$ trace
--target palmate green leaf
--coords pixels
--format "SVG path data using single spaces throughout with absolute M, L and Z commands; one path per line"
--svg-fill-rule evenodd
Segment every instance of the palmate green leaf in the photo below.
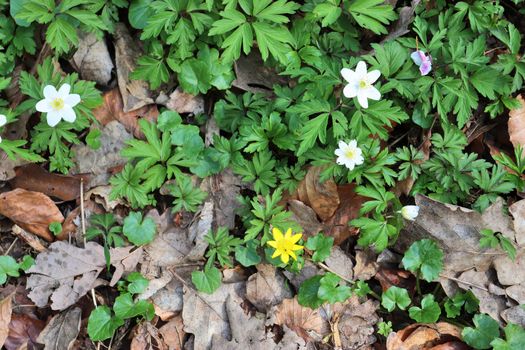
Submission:
M 340 0 L 330 0 L 319 4 L 314 8 L 313 12 L 318 18 L 322 18 L 321 23 L 322 27 L 326 27 L 336 22 L 339 17 L 341 16 L 342 12 L 340 5 Z
M 477 69 L 474 73 L 470 78 L 470 82 L 479 93 L 483 96 L 493 100 L 496 98 L 496 92 L 500 90 L 501 84 L 500 77 L 500 73 L 496 70 L 490 67 L 482 67 Z
M 27 1 L 14 1 L 15 5 L 11 7 L 11 13 L 15 18 L 18 24 L 26 26 L 29 26 L 29 23 L 33 22 L 37 22 L 42 24 L 50 22 L 53 18 L 55 14 L 53 12 L 56 6 L 54 0 L 45 0 L 41 1 L 35 0 L 31 0 Z
M 115 331 L 119 327 L 124 324 L 124 321 L 121 319 L 113 317 L 111 311 L 109 307 L 105 305 L 101 305 L 94 309 L 89 316 L 87 329 L 88 333 L 90 339 L 94 341 L 102 341 L 108 339 L 112 337 Z
M 176 182 L 168 187 L 171 196 L 175 197 L 173 204 L 172 212 L 179 212 L 183 210 L 183 209 L 189 212 L 196 212 L 198 208 L 206 198 L 208 194 L 197 187 L 194 187 L 189 176 L 182 175 L 176 177 Z
M 301 142 L 300 143 L 297 152 L 298 157 L 303 154 L 312 148 L 317 140 L 318 138 L 322 143 L 326 143 L 326 133 L 329 117 L 329 113 L 322 113 L 313 119 L 309 120 L 302 128 L 299 134 Z
M 525 330 L 521 326 L 514 324 L 510 323 L 504 328 L 505 336 L 505 340 L 498 338 L 494 339 L 490 344 L 494 350 L 513 350 L 522 348 L 525 344 Z
M 14 160 L 20 158 L 32 162 L 41 162 L 46 160 L 37 154 L 26 149 L 21 147 L 26 145 L 28 141 L 22 140 L 11 140 L 3 139 L 0 144 L 0 148 L 5 152 L 10 159 Z
M 436 280 L 443 268 L 443 252 L 435 242 L 429 239 L 425 239 L 414 242 L 405 253 L 402 262 L 403 266 L 410 271 L 416 274 L 416 275 L 420 273 L 423 279 L 429 282 Z
M 149 320 L 153 318 L 155 314 L 153 306 L 149 301 L 145 300 L 141 300 L 134 302 L 131 293 L 124 293 L 117 297 L 115 300 L 113 307 L 114 312 L 117 319 L 127 319 L 135 317 L 140 315 L 145 318 Z
M 108 29 L 100 17 L 95 14 L 91 12 L 86 10 L 73 9 L 66 12 L 66 13 L 71 16 L 77 19 L 77 20 L 91 29 L 107 30 Z
M 46 40 L 50 45 L 54 49 L 59 53 L 65 53 L 69 51 L 72 46 L 78 46 L 79 41 L 76 28 L 68 21 L 64 17 L 58 16 L 49 26 L 46 32 Z
M 126 198 L 129 202 L 132 208 L 141 208 L 151 203 L 151 201 L 146 190 L 142 185 L 142 177 L 144 174 L 144 168 L 138 167 L 128 163 L 120 173 L 110 178 L 110 183 L 112 187 L 109 199 L 114 200 L 118 198 Z
M 323 276 L 319 275 L 310 278 L 304 281 L 300 286 L 298 294 L 298 304 L 309 307 L 315 309 L 322 305 L 325 302 L 319 298 L 318 293 L 320 286 L 320 282 Z
M 464 342 L 476 349 L 482 350 L 485 349 L 490 349 L 491 343 L 494 339 L 498 338 L 500 334 L 498 322 L 493 319 L 489 316 L 485 314 L 478 314 L 474 316 L 473 320 L 475 327 L 465 327 L 462 331 L 461 335 Z
M 19 265 L 16 261 L 15 259 L 10 256 L 3 255 L 1 256 L 0 257 L 0 285 L 4 284 L 7 280 L 7 276 L 18 277 L 20 276 L 19 271 L 18 271 L 20 266 Z
M 394 236 L 397 232 L 396 228 L 382 218 L 374 219 L 363 217 L 350 221 L 350 224 L 361 229 L 360 236 L 358 240 L 358 244 L 364 247 L 369 246 L 373 246 L 377 252 L 381 252 L 388 246 L 389 238 Z
M 138 246 L 150 243 L 153 239 L 156 232 L 156 225 L 152 218 L 142 218 L 142 213 L 138 212 L 131 212 L 124 220 L 123 229 L 123 233 L 131 243 Z
M 261 258 L 257 251 L 257 247 L 259 246 L 259 242 L 256 240 L 251 240 L 247 242 L 243 245 L 236 247 L 235 252 L 235 258 L 239 263 L 245 267 L 254 266 L 260 263 L 262 259 Z
M 434 296 L 432 294 L 428 294 L 422 299 L 421 303 L 421 307 L 414 306 L 409 309 L 409 316 L 413 319 L 418 322 L 425 323 L 434 323 L 438 320 L 441 313 L 441 310 L 438 303 L 434 300 Z
M 133 28 L 138 29 L 144 29 L 146 26 L 150 17 L 155 13 L 153 8 L 149 5 L 154 1 L 150 0 L 132 0 L 128 12 L 128 16 L 129 22 Z
M 329 303 L 334 304 L 337 302 L 343 302 L 347 299 L 352 295 L 351 288 L 345 285 L 339 285 L 341 278 L 331 272 L 327 272 L 320 280 L 320 284 L 318 294 L 319 299 L 329 302 Z
M 157 89 L 162 83 L 166 83 L 169 78 L 169 73 L 167 65 L 163 59 L 156 58 L 148 56 L 141 56 L 137 61 L 137 66 L 133 72 L 131 72 L 130 77 L 137 80 L 144 80 L 149 82 L 152 89 Z
M 211 266 L 213 267 L 207 267 L 202 271 L 192 271 L 192 281 L 196 288 L 200 291 L 209 294 L 211 294 L 220 287 L 221 283 L 221 273 L 218 268 Z
M 350 14 L 358 24 L 362 27 L 370 30 L 377 34 L 386 34 L 387 32 L 385 25 L 398 18 L 391 5 L 385 5 L 384 1 L 380 0 L 351 0 L 347 8 Z
M 391 312 L 397 307 L 402 310 L 404 310 L 409 306 L 411 302 L 410 298 L 406 289 L 395 286 L 391 286 L 387 291 L 382 294 L 381 305 L 390 312 Z
M 315 262 L 322 262 L 330 255 L 331 249 L 333 245 L 334 239 L 333 237 L 328 237 L 322 234 L 323 233 L 318 233 L 318 234 L 309 238 L 304 247 L 312 251 L 313 251 L 312 260 Z
M 294 39 L 286 27 L 276 27 L 270 24 L 263 22 L 254 22 L 252 25 L 256 38 L 259 50 L 264 61 L 266 61 L 270 53 L 275 58 L 282 63 L 287 63 L 287 54 L 290 50 L 289 44 L 294 43 Z
M 463 307 L 467 312 L 472 313 L 478 310 L 479 306 L 479 301 L 474 295 L 470 290 L 464 293 L 456 293 L 453 298 L 449 299 L 448 297 L 444 305 L 448 318 L 454 318 L 461 314 L 461 308 Z

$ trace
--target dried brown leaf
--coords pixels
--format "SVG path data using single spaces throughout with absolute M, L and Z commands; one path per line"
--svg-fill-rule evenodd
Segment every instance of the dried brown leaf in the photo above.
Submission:
M 300 183 L 297 189 L 299 200 L 312 208 L 323 221 L 327 220 L 335 214 L 340 202 L 340 198 L 337 190 L 337 186 L 333 180 L 329 179 L 323 182 L 321 182 L 319 177 L 322 170 L 322 167 L 310 167 L 304 179 Z
M 76 339 L 80 330 L 81 316 L 82 311 L 79 307 L 75 307 L 69 309 L 54 316 L 48 323 L 37 338 L 38 342 L 45 345 L 44 350 L 66 350 L 71 349 L 73 343 Z
M 45 323 L 35 317 L 24 314 L 12 314 L 11 321 L 9 325 L 9 334 L 4 344 L 5 350 L 19 350 L 24 348 L 37 349 L 36 340 L 41 331 L 44 327 Z
M 257 267 L 258 272 L 249 277 L 246 287 L 246 295 L 248 300 L 261 312 L 266 312 L 273 306 L 281 303 L 284 299 L 291 298 L 292 294 L 290 289 L 285 282 L 285 277 L 273 265 L 267 264 L 259 264 Z
M 195 96 L 185 92 L 178 86 L 170 95 L 168 100 L 165 104 L 168 109 L 173 110 L 181 114 L 186 113 L 199 114 L 204 112 L 204 98 L 200 95 Z
M 351 236 L 358 234 L 358 230 L 348 224 L 351 220 L 356 219 L 359 215 L 359 211 L 363 202 L 365 202 L 366 198 L 359 195 L 355 192 L 355 184 L 349 184 L 347 185 L 339 186 L 337 190 L 339 198 L 341 198 L 341 201 L 334 214 L 334 215 L 324 222 L 326 229 L 325 234 L 334 237 L 334 245 L 339 245 L 344 241 Z
M 73 56 L 72 61 L 81 75 L 82 79 L 94 81 L 103 86 L 107 85 L 111 79 L 112 73 L 114 66 L 109 53 L 108 48 L 104 40 L 99 40 L 94 33 L 85 33 L 81 31 L 79 34 L 79 44 L 77 50 Z
M 183 349 L 185 333 L 184 328 L 182 317 L 179 315 L 173 318 L 159 329 L 159 333 L 163 340 L 170 350 L 179 350 Z
M 422 324 L 418 323 L 410 325 L 399 331 L 397 333 L 393 332 L 388 336 L 386 346 L 388 350 L 400 350 L 404 349 L 419 350 L 450 350 L 448 349 L 466 350 L 470 348 L 461 342 L 461 328 L 448 323 L 441 322 L 432 324 Z M 449 348 L 445 347 L 440 348 L 435 346 L 441 345 L 451 343 Z M 460 346 L 461 343 L 465 346 Z
M 308 334 L 312 331 L 323 337 L 330 333 L 330 327 L 327 321 L 321 317 L 319 309 L 314 310 L 308 307 L 304 307 L 298 303 L 296 296 L 292 299 L 286 299 L 280 304 L 274 307 L 272 310 L 275 314 L 274 324 L 285 325 L 304 339 L 307 340 L 311 339 Z
M 508 129 L 510 140 L 514 147 L 516 148 L 518 145 L 525 146 L 525 101 L 522 96 L 523 95 L 519 95 L 515 98 L 520 102 L 521 106 L 520 107 L 509 112 Z
M 64 219 L 63 215 L 53 201 L 47 196 L 39 192 L 27 191 L 23 189 L 16 189 L 12 191 L 6 192 L 0 195 L 0 213 L 10 219 L 22 228 L 39 236 L 48 241 L 52 241 L 53 237 L 49 229 L 49 225 L 53 222 L 63 223 Z
M 11 322 L 12 308 L 12 299 L 15 293 L 12 293 L 0 301 L 0 348 L 2 347 L 8 336 L 9 332 L 9 323 Z
M 135 327 L 134 335 L 131 343 L 130 350 L 168 350 L 168 348 L 161 338 L 158 329 L 149 322 L 144 322 Z

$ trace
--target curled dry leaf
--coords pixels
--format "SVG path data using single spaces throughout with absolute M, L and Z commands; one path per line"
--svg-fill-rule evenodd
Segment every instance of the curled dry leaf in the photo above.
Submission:
M 272 92 L 273 85 L 277 84 L 282 85 L 287 85 L 288 81 L 282 76 L 278 75 L 275 70 L 265 65 L 260 55 L 252 51 L 249 55 L 241 55 L 238 60 L 235 61 L 234 66 L 236 79 L 233 82 L 233 86 L 243 90 L 258 93 L 271 94 Z
M 82 310 L 78 307 L 74 307 L 55 315 L 48 323 L 37 338 L 38 342 L 45 345 L 44 350 L 65 350 L 70 349 L 73 343 L 77 337 L 80 329 L 81 317 Z
M 326 320 L 321 317 L 319 309 L 314 310 L 308 307 L 304 307 L 298 303 L 296 296 L 292 299 L 286 299 L 280 304 L 272 308 L 270 314 L 273 314 L 274 319 L 274 323 L 282 326 L 285 325 L 307 341 L 312 339 L 309 334 L 314 331 L 317 337 L 323 337 L 330 333 L 330 325 Z
M 204 98 L 200 95 L 195 96 L 182 91 L 181 87 L 177 87 L 170 95 L 168 99 L 165 104 L 168 109 L 173 110 L 181 114 L 186 113 L 199 114 L 204 112 Z
M 11 321 L 12 309 L 12 299 L 15 293 L 12 293 L 0 301 L 0 348 L 2 347 L 8 336 L 9 332 L 9 325 Z
M 393 332 L 388 336 L 386 346 L 387 350 L 399 350 L 403 349 L 420 350 L 465 350 L 470 349 L 467 345 L 461 342 L 461 328 L 448 323 L 441 322 L 433 324 L 422 324 L 418 323 L 410 325 L 399 331 L 397 333 Z
M 83 177 L 86 183 L 88 176 L 70 176 L 50 173 L 40 166 L 36 164 L 30 164 L 15 168 L 16 177 L 9 182 L 13 188 L 21 188 L 29 191 L 40 192 L 50 197 L 57 198 L 64 201 L 69 201 L 77 199 L 80 194 L 80 188 L 81 178 Z
M 520 108 L 509 111 L 508 129 L 510 140 L 514 147 L 517 147 L 518 145 L 525 146 L 525 101 L 522 96 L 518 94 L 517 99 L 521 104 Z
M 89 33 L 79 32 L 80 39 L 77 51 L 75 53 L 72 60 L 80 74 L 82 79 L 94 81 L 99 84 L 104 86 L 108 84 L 111 79 L 111 74 L 114 67 L 106 44 L 104 40 L 99 40 L 94 33 Z
M 183 349 L 185 333 L 184 330 L 184 326 L 181 315 L 178 315 L 165 324 L 159 329 L 159 333 L 164 343 L 168 346 L 169 350 L 179 350 Z
M 27 296 L 39 307 L 47 306 L 49 296 L 52 302 L 51 306 L 52 310 L 62 310 L 72 305 L 91 289 L 102 283 L 97 277 L 106 266 L 103 247 L 94 242 L 88 242 L 84 249 L 76 247 L 61 241 L 57 241 L 49 246 L 48 250 L 38 255 L 33 266 L 27 271 L 30 275 L 27 281 L 27 288 L 32 290 Z M 132 247 L 110 248 L 111 264 L 116 267 L 110 285 L 114 285 L 120 278 L 124 272 L 133 270 L 142 254 L 142 248 L 131 252 Z
M 29 349 L 33 349 L 37 348 L 37 338 L 41 331 L 44 327 L 45 323 L 33 316 L 25 314 L 12 314 L 11 321 L 9 325 L 9 334 L 4 344 L 5 350 L 17 350 L 25 348 Z
M 127 131 L 139 138 L 143 136 L 139 128 L 138 123 L 139 116 L 150 121 L 155 121 L 159 113 L 157 107 L 153 104 L 144 106 L 129 112 L 125 112 L 123 109 L 124 107 L 121 92 L 117 87 L 103 94 L 104 103 L 92 111 L 96 119 L 103 125 L 105 125 L 114 120 L 116 120 L 123 124 Z
M 379 266 L 376 261 L 377 255 L 372 249 L 368 249 L 364 250 L 356 250 L 356 262 L 354 268 L 354 273 L 355 279 L 363 280 L 366 281 L 372 278 L 378 272 Z
M 340 198 L 337 190 L 337 186 L 333 180 L 329 179 L 323 182 L 321 182 L 319 177 L 322 170 L 322 167 L 310 167 L 304 179 L 299 184 L 297 190 L 298 198 L 305 204 L 311 207 L 323 221 L 328 220 L 334 214 L 338 207 L 340 202 Z
M 337 209 L 332 217 L 325 221 L 326 230 L 325 234 L 334 237 L 334 245 L 339 245 L 349 237 L 358 234 L 358 230 L 348 224 L 351 220 L 356 219 L 359 215 L 359 211 L 361 207 L 362 203 L 366 201 L 365 197 L 358 195 L 355 191 L 355 184 L 346 184 L 348 185 L 339 186 L 337 190 L 339 198 L 341 198 L 341 201 Z
M 49 229 L 49 225 L 54 222 L 62 223 L 64 219 L 63 215 L 53 201 L 47 196 L 39 192 L 27 191 L 23 189 L 17 189 L 4 193 L 0 195 L 0 213 L 10 219 L 19 226 L 26 230 L 39 236 L 48 241 L 52 241 L 53 237 Z
M 413 274 L 405 270 L 388 268 L 381 266 L 378 270 L 374 277 L 381 285 L 383 291 L 385 291 L 391 287 L 391 286 L 395 286 L 406 289 L 410 291 L 414 291 L 415 289 L 416 280 Z
M 273 265 L 267 264 L 259 264 L 257 267 L 258 272 L 249 277 L 246 287 L 246 295 L 248 300 L 261 312 L 267 312 L 271 307 L 280 303 L 285 299 L 292 297 L 292 292 L 285 282 L 285 277 Z

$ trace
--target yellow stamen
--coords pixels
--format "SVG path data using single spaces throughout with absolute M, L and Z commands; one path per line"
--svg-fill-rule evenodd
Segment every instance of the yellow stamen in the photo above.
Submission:
M 51 101 L 51 106 L 54 110 L 58 111 L 62 109 L 63 109 L 65 104 L 63 99 L 58 97 Z
M 350 159 L 353 159 L 355 156 L 355 150 L 347 150 L 345 154 L 346 157 Z
M 365 88 L 369 85 L 367 81 L 363 79 L 364 80 L 360 80 L 359 83 L 359 87 L 361 88 Z

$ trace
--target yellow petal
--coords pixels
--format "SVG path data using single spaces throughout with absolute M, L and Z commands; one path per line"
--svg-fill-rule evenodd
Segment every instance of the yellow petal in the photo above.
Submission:
M 277 257 L 277 256 L 281 255 L 281 251 L 277 250 L 276 250 L 272 256 L 272 259 Z
M 269 246 L 274 248 L 277 249 L 277 245 L 278 245 L 277 241 L 268 241 L 267 243 Z
M 300 245 L 296 245 L 294 244 L 291 249 L 292 250 L 294 251 L 303 249 L 303 246 Z
M 293 236 L 291 236 L 292 234 L 292 229 L 290 228 L 288 228 L 285 234 L 284 238 L 288 240 Z
M 276 241 L 282 240 L 284 238 L 282 233 L 278 228 L 274 227 L 272 230 L 272 232 L 273 236 Z
M 302 234 L 299 233 L 294 235 L 291 238 L 291 243 L 296 243 L 302 238 Z
M 289 254 L 294 260 L 297 260 L 297 258 L 296 254 L 292 251 L 290 251 Z
M 289 259 L 289 255 L 287 253 L 283 252 L 281 256 L 281 260 L 286 264 L 288 263 Z

